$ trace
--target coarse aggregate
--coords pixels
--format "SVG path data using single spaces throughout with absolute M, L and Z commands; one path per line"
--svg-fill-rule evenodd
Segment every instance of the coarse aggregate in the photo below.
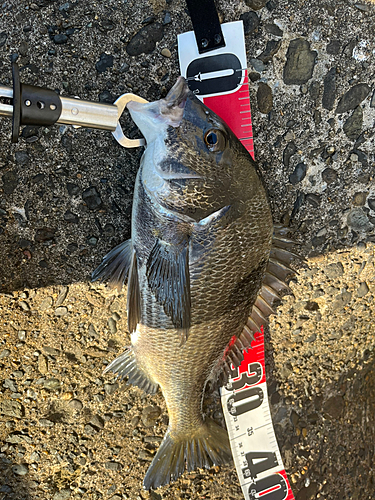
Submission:
M 375 454 L 375 326 L 375 164 L 374 160 L 375 86 L 374 38 L 375 2 L 368 0 L 325 1 L 281 0 L 217 0 L 220 22 L 244 20 L 256 158 L 267 188 L 275 222 L 288 226 L 306 263 L 296 263 L 299 273 L 291 284 L 293 295 L 285 297 L 266 333 L 266 363 L 270 406 L 281 454 L 297 500 L 366 500 L 375 498 L 374 458 Z M 11 120 L 0 118 L 0 500 L 129 499 L 243 499 L 234 465 L 185 474 L 177 482 L 149 493 L 142 489 L 142 479 L 169 423 L 161 393 L 151 397 L 101 371 L 130 343 L 126 325 L 126 292 L 109 292 L 104 285 L 90 283 L 90 274 L 109 250 L 129 236 L 133 187 L 142 149 L 123 150 L 108 132 L 57 125 L 49 128 L 24 127 L 18 144 L 11 144 Z M 54 89 L 62 95 L 110 103 L 123 93 L 134 92 L 150 101 L 164 97 L 179 75 L 177 34 L 192 29 L 184 0 L 32 1 L 4 0 L 0 10 L 0 84 L 11 86 L 11 59 L 19 63 L 22 82 Z M 206 411 L 224 425 L 217 393 L 206 395 Z M 139 137 L 137 129 L 125 113 L 122 123 L 129 137 Z

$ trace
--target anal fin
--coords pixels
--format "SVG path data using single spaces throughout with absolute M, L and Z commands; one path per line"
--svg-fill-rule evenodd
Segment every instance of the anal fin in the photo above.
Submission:
M 158 388 L 158 384 L 150 380 L 138 366 L 136 360 L 133 350 L 129 347 L 125 352 L 114 360 L 105 368 L 104 373 L 106 373 L 110 371 L 116 374 L 118 379 L 123 380 L 127 375 L 128 379 L 128 383 L 138 386 L 146 392 L 151 394 L 155 394 Z

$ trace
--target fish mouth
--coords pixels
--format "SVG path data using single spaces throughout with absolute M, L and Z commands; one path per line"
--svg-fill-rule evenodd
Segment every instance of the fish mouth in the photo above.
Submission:
M 130 101 L 127 106 L 133 120 L 145 137 L 148 144 L 160 134 L 162 128 L 166 128 L 168 125 L 176 128 L 180 126 L 183 116 L 186 102 L 190 91 L 189 90 L 186 80 L 180 76 L 165 98 L 151 103 L 143 103 L 134 101 Z

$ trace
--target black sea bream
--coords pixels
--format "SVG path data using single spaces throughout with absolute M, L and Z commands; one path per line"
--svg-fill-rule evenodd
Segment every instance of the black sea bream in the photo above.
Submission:
M 202 400 L 207 381 L 228 372 L 231 362 L 237 365 L 242 359 L 242 349 L 250 344 L 252 332 L 258 330 L 272 310 L 269 306 L 285 286 L 282 282 L 290 270 L 277 261 L 289 262 L 287 248 L 290 243 L 281 236 L 273 237 L 273 222 L 267 196 L 255 164 L 249 154 L 225 123 L 193 95 L 183 78 L 179 78 L 165 99 L 151 103 L 130 102 L 127 109 L 145 137 L 147 144 L 136 180 L 133 205 L 131 239 L 112 250 L 93 274 L 93 279 L 109 279 L 111 284 L 120 287 L 128 277 L 127 305 L 131 347 L 107 368 L 150 393 L 156 392 L 159 385 L 166 401 L 169 415 L 169 428 L 144 480 L 146 490 L 166 484 L 188 470 L 226 463 L 232 458 L 226 430 L 202 414 Z M 275 242 L 279 248 L 270 251 Z

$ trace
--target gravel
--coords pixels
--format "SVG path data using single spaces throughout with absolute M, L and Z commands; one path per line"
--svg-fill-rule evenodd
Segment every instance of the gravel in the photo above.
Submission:
M 293 295 L 285 298 L 266 333 L 266 362 L 270 405 L 281 454 L 297 500 L 367 500 L 374 496 L 375 390 L 374 346 L 375 246 L 374 124 L 375 120 L 373 1 L 301 2 L 254 0 L 234 2 L 216 1 L 221 22 L 244 19 L 256 156 L 268 190 L 275 221 L 287 225 L 307 266 L 298 263 L 299 275 L 291 284 Z M 171 485 L 148 494 L 142 490 L 142 479 L 169 423 L 165 403 L 160 393 L 150 396 L 102 371 L 130 342 L 126 324 L 126 290 L 110 292 L 102 285 L 89 283 L 91 273 L 110 249 L 129 237 L 133 187 L 142 151 L 121 149 L 109 132 L 63 126 L 24 127 L 18 144 L 10 143 L 11 121 L 4 118 L 0 132 L 0 306 L 2 326 L 0 348 L 0 498 L 47 500 L 79 499 L 242 499 L 242 494 L 233 465 L 188 473 Z M 19 60 L 22 82 L 54 89 L 62 95 L 109 103 L 125 92 L 134 92 L 150 101 L 164 97 L 178 76 L 176 34 L 192 29 L 185 2 L 178 0 L 87 2 L 22 2 L 5 1 L 0 12 L 0 46 L 1 84 L 11 86 L 10 60 Z M 216 392 L 205 399 L 205 412 L 223 422 Z M 125 112 L 122 124 L 130 137 L 138 137 L 138 131 Z

